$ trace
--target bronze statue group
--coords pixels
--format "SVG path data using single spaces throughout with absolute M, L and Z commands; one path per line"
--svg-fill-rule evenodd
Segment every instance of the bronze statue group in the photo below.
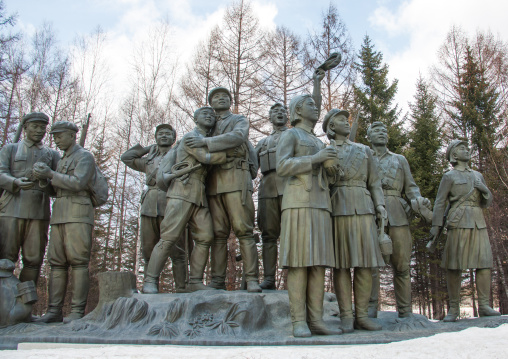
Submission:
M 470 154 L 467 142 L 455 139 L 448 146 L 445 156 L 454 168 L 443 176 L 432 214 L 429 200 L 422 197 L 405 158 L 387 150 L 387 127 L 381 122 L 372 122 L 366 135 L 373 148 L 350 141 L 349 111 L 333 109 L 325 115 L 322 127 L 331 144 L 327 146 L 313 133 L 320 116 L 321 98 L 320 83 L 329 67 L 323 66 L 315 71 L 313 94 L 296 96 L 289 103 L 289 121 L 286 107 L 278 102 L 270 108 L 269 117 L 274 130 L 254 148 L 249 141 L 249 122 L 246 117 L 230 112 L 232 98 L 228 89 L 221 87 L 211 90 L 208 97 L 209 106 L 197 109 L 194 114 L 195 129 L 185 135 L 175 144 L 176 133 L 169 124 L 160 124 L 155 131 L 156 144 L 146 147 L 135 145 L 120 157 L 127 166 L 146 174 L 146 185 L 141 198 L 140 236 L 145 266 L 142 293 L 159 293 L 159 278 L 167 259 L 171 258 L 176 292 L 226 289 L 227 241 L 232 229 L 239 242 L 247 291 L 255 293 L 276 288 L 277 257 L 280 267 L 288 269 L 287 284 L 294 337 L 351 333 L 354 329 L 377 330 L 383 329 L 373 318 L 377 317 L 380 267 L 391 264 L 399 318 L 412 318 L 410 265 L 412 245 L 408 216 L 413 211 L 432 224 L 431 234 L 438 236 L 444 227 L 448 230 L 442 265 L 446 270 L 450 308 L 444 321 L 455 321 L 459 315 L 462 270 L 475 268 L 480 316 L 501 315 L 489 306 L 492 255 L 482 210 L 492 202 L 492 196 L 481 174 L 469 168 Z M 67 121 L 54 122 L 50 132 L 63 156 L 41 144 L 50 118 L 43 113 L 32 113 L 23 117 L 24 140 L 6 145 L 0 151 L 0 279 L 10 278 L 21 249 L 23 269 L 18 280 L 37 282 L 48 239 L 47 232 L 51 223 L 48 257 L 50 265 L 48 311 L 38 321 L 46 322 L 70 321 L 84 317 L 89 285 L 89 265 L 95 207 L 104 188 L 92 154 L 76 143 L 77 126 Z M 333 268 L 333 282 L 340 312 L 340 328 L 328 328 L 322 319 L 326 268 Z M 259 168 L 262 174 L 258 194 L 258 224 L 262 237 L 263 283 L 258 282 L 258 254 L 254 235 L 255 211 L 252 180 L 257 177 Z M 63 319 L 62 310 L 69 274 L 72 285 L 71 313 Z M 194 243 L 187 269 L 186 236 L 187 228 Z M 211 280 L 208 285 L 203 284 L 204 273 L 209 257 Z M 56 196 L 50 217 L 49 196 Z

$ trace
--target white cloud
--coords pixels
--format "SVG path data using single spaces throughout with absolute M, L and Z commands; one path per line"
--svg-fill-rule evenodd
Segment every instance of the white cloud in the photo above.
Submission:
M 407 109 L 407 102 L 413 100 L 416 80 L 421 72 L 425 78 L 431 65 L 437 62 L 437 51 L 445 39 L 447 33 L 453 25 L 458 25 L 471 35 L 478 30 L 485 31 L 489 30 L 505 39 L 508 39 L 508 30 L 506 14 L 508 13 L 508 2 L 495 0 L 413 0 L 403 2 L 397 9 L 391 9 L 384 5 L 380 5 L 368 19 L 373 29 L 385 31 L 378 36 L 386 38 L 386 33 L 390 38 L 401 37 L 408 37 L 407 46 L 398 47 L 397 51 L 391 51 L 381 46 L 385 61 L 390 65 L 390 76 L 399 79 L 398 103 Z

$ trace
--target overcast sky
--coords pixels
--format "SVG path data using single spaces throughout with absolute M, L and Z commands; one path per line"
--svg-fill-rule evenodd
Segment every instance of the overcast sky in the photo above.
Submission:
M 390 77 L 399 79 L 398 102 L 405 108 L 415 92 L 415 84 L 419 73 L 426 77 L 431 65 L 437 61 L 437 51 L 452 25 L 460 25 L 471 34 L 478 30 L 489 30 L 508 42 L 508 0 L 335 0 L 335 4 L 351 35 L 355 48 L 359 49 L 365 33 L 371 37 L 377 50 L 381 51 L 390 68 Z M 62 46 L 69 46 L 77 35 L 91 33 L 99 24 L 108 34 L 110 58 L 115 64 L 112 68 L 114 78 L 117 83 L 129 66 L 128 57 L 132 41 L 143 37 L 150 25 L 162 18 L 167 18 L 174 29 L 174 39 L 175 49 L 183 61 L 189 58 L 197 42 L 205 37 L 211 27 L 220 22 L 225 8 L 231 0 L 12 0 L 5 0 L 7 13 L 18 12 L 18 28 L 31 33 L 45 21 L 52 23 Z M 262 26 L 269 29 L 282 24 L 303 37 L 314 28 L 319 28 L 322 13 L 328 6 L 330 0 L 253 0 L 253 8 L 260 16 Z

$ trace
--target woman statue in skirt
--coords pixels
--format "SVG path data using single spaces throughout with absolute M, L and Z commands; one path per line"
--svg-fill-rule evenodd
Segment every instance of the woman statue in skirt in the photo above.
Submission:
M 323 128 L 330 140 L 333 140 L 337 151 L 337 162 L 343 172 L 336 176 L 331 190 L 333 234 L 335 249 L 334 285 L 340 310 L 341 322 L 341 329 L 345 332 L 352 332 L 354 328 L 368 330 L 382 330 L 381 326 L 373 320 L 368 317 L 368 307 L 372 285 L 372 268 L 385 266 L 380 249 L 376 224 L 376 215 L 386 218 L 384 195 L 382 190 L 380 174 L 377 163 L 374 159 L 370 148 L 361 144 L 351 142 L 348 138 L 350 127 L 348 120 L 350 114 L 345 110 L 333 109 L 324 117 Z M 352 291 L 354 291 L 355 311 L 355 317 L 353 320 L 352 301 Z M 351 269 L 354 269 L 353 289 L 351 283 Z
M 294 337 L 308 337 L 313 334 L 318 335 L 341 334 L 341 331 L 332 331 L 327 329 L 322 319 L 324 293 L 325 267 L 334 267 L 332 229 L 330 213 L 331 207 L 327 179 L 322 165 L 325 160 L 336 158 L 336 151 L 332 148 L 325 148 L 324 144 L 314 135 L 313 129 L 319 118 L 320 99 L 320 84 L 325 72 L 318 69 L 314 76 L 314 96 L 302 95 L 293 98 L 289 104 L 291 128 L 282 134 L 276 151 L 277 162 L 276 171 L 279 176 L 289 177 L 283 194 L 279 262 L 280 266 L 288 269 L 288 290 Z
M 434 207 L 431 233 L 434 237 L 439 231 L 440 227 L 446 226 L 448 230 L 447 239 L 442 258 L 441 266 L 447 270 L 447 283 L 449 299 L 449 309 L 447 315 L 443 320 L 448 323 L 457 320 L 460 313 L 459 309 L 462 271 L 466 269 L 476 269 L 476 286 L 477 290 L 480 316 L 496 316 L 501 314 L 492 309 L 489 304 L 491 281 L 491 268 L 493 264 L 493 257 L 482 209 L 489 206 L 492 201 L 492 194 L 485 184 L 484 178 L 480 173 L 469 168 L 470 152 L 466 141 L 454 140 L 447 146 L 446 159 L 455 167 L 443 175 L 438 191 Z M 446 202 L 450 203 L 447 222 L 443 224 L 443 216 L 445 212 Z

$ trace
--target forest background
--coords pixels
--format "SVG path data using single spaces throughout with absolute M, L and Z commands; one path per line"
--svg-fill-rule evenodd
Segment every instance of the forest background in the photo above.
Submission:
M 388 66 L 371 38 L 365 35 L 360 46 L 356 48 L 338 7 L 332 2 L 317 11 L 321 13 L 320 25 L 303 36 L 286 27 L 266 28 L 252 1 L 235 0 L 226 5 L 222 15 L 193 49 L 189 61 L 182 61 L 175 51 L 175 33 L 170 20 L 164 19 L 152 23 L 145 37 L 134 40 L 125 73 L 122 91 L 115 91 L 111 74 L 115 65 L 108 56 L 108 33 L 98 26 L 92 33 L 77 35 L 71 46 L 61 47 L 52 23 L 46 22 L 32 32 L 16 28 L 16 7 L 0 1 L 0 147 L 12 142 L 22 115 L 34 111 L 44 111 L 53 121 L 66 120 L 74 122 L 81 128 L 90 120 L 85 146 L 93 153 L 110 184 L 110 198 L 107 204 L 97 209 L 91 263 L 92 284 L 87 311 L 93 310 L 98 300 L 97 273 L 105 271 L 132 271 L 142 280 L 143 263 L 140 254 L 139 231 L 139 198 L 144 185 L 144 176 L 127 168 L 119 159 L 121 154 L 136 143 L 147 145 L 154 143 L 154 127 L 161 123 L 170 123 L 180 136 L 193 128 L 192 114 L 197 107 L 205 106 L 208 90 L 219 85 L 229 88 L 233 96 L 232 111 L 246 116 L 251 123 L 250 139 L 254 144 L 271 132 L 267 110 L 276 101 L 287 105 L 293 96 L 310 91 L 313 70 L 333 52 L 339 52 L 343 58 L 340 66 L 328 73 L 323 81 L 323 115 L 332 108 L 346 108 L 355 116 L 359 112 L 359 128 L 356 141 L 366 144 L 365 133 L 369 123 L 383 121 L 389 129 L 389 149 L 406 156 L 423 196 L 434 200 L 442 174 L 449 169 L 442 153 L 452 138 L 468 138 L 473 151 L 472 167 L 481 171 L 494 195 L 494 203 L 485 213 L 494 256 L 492 298 L 503 314 L 508 312 L 508 242 L 507 238 L 508 156 L 506 139 L 508 107 L 508 43 L 499 35 L 487 30 L 468 32 L 458 25 L 451 26 L 436 53 L 434 64 L 416 79 L 409 103 L 397 103 L 399 82 L 390 78 Z M 447 298 L 444 272 L 439 267 L 441 253 L 428 254 L 424 249 L 430 227 L 414 215 L 411 224 L 414 244 L 411 270 L 414 309 L 436 320 L 444 316 Z M 239 251 L 236 239 L 232 235 L 229 242 L 227 287 L 232 291 L 241 285 L 241 263 L 235 259 Z M 391 271 L 387 266 L 382 275 L 382 308 L 393 308 L 394 300 Z M 45 262 L 38 286 L 39 301 L 35 308 L 39 315 L 46 307 L 46 290 L 49 267 Z M 474 272 L 464 272 L 463 297 L 471 303 L 475 315 Z M 172 271 L 166 269 L 161 277 L 162 291 L 173 291 Z M 279 269 L 277 281 L 280 290 L 286 288 L 285 271 Z M 328 271 L 326 290 L 333 291 Z M 51 137 L 47 136 L 44 143 L 54 148 Z M 315 127 L 318 135 L 325 140 L 319 125 Z

